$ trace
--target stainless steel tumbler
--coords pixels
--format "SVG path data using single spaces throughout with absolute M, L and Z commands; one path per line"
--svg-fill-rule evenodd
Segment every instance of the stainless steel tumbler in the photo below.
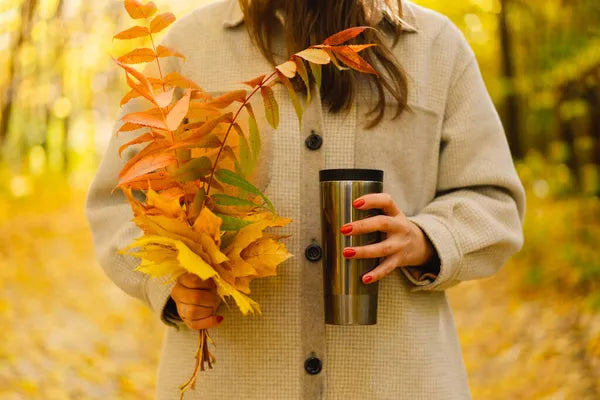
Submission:
M 365 194 L 383 192 L 383 171 L 371 169 L 326 169 L 320 171 L 321 224 L 323 253 L 324 300 L 326 324 L 341 325 L 371 325 L 377 322 L 378 282 L 367 284 L 362 283 L 362 275 L 378 265 L 378 259 L 346 259 L 342 254 L 343 248 L 351 246 L 361 246 L 381 241 L 381 231 L 353 236 L 342 235 L 340 227 L 350 222 L 383 213 L 381 209 L 357 210 L 352 205 L 353 200 Z

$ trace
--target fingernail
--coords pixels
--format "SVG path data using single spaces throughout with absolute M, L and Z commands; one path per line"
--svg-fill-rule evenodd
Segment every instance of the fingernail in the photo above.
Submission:
M 344 249 L 343 252 L 343 256 L 346 257 L 351 257 L 355 256 L 356 253 L 354 249 Z
M 362 279 L 364 283 L 368 283 L 372 281 L 372 276 L 367 275 L 362 277 L 364 278 Z
M 216 315 L 217 322 L 221 322 L 224 318 L 222 315 L 218 315 L 217 317 Z
M 363 199 L 358 199 L 353 202 L 353 206 L 356 208 L 358 208 L 364 205 L 365 204 L 365 200 Z
M 340 228 L 340 232 L 344 234 L 349 234 L 352 230 L 352 225 L 348 224 L 346 224 Z

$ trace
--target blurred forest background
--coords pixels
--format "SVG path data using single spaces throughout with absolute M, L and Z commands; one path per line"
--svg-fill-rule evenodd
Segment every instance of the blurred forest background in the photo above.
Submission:
M 112 36 L 130 23 L 120 1 L 44 0 L 0 0 L 0 283 L 0 399 L 151 399 L 163 327 L 141 303 L 121 293 L 96 264 L 83 208 L 85 193 L 109 138 L 125 87 L 123 73 L 113 63 L 109 56 L 124 53 Z M 461 1 L 417 0 L 421 4 L 446 14 L 460 27 L 475 50 L 489 90 L 501 114 L 520 175 L 528 191 L 525 248 L 494 278 L 462 284 L 448 292 L 454 308 L 474 399 L 600 399 L 600 95 L 600 2 L 596 0 L 467 0 Z M 209 0 L 157 0 L 158 9 L 174 12 L 178 18 Z

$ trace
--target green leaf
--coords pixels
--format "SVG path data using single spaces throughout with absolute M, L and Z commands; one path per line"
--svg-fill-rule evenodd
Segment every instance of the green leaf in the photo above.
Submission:
M 239 138 L 239 149 L 240 165 L 241 175 L 246 177 L 253 171 L 254 165 L 248 142 L 242 129 L 240 125 L 236 123 L 233 128 L 237 131 Z
M 261 94 L 263 99 L 265 110 L 265 115 L 267 120 L 272 127 L 276 129 L 279 123 L 279 108 L 277 103 L 272 89 L 268 86 L 262 86 L 261 89 Z
M 211 196 L 216 203 L 217 204 L 227 206 L 249 206 L 256 207 L 257 204 L 249 200 L 241 198 L 223 194 L 215 194 Z
M 209 174 L 212 168 L 212 163 L 210 159 L 205 156 L 201 156 L 203 157 L 192 159 L 186 163 L 176 171 L 174 176 L 176 180 L 181 182 L 190 181 L 204 177 Z
M 246 191 L 260 196 L 265 202 L 270 210 L 274 212 L 274 208 L 272 203 L 260 190 L 250 183 L 242 176 L 232 171 L 224 169 L 220 169 L 215 172 L 215 175 L 219 181 L 239 188 Z
M 299 121 L 300 129 L 301 131 L 301 123 L 303 114 L 303 110 L 296 92 L 293 86 L 288 78 L 282 74 L 278 72 L 278 76 L 281 82 L 286 86 L 297 116 Z
M 297 66 L 297 71 L 304 83 L 306 88 L 307 97 L 306 102 L 310 104 L 311 98 L 310 87 L 310 83 L 307 70 L 303 60 L 299 57 L 295 57 L 294 60 Z
M 258 126 L 256 120 L 253 115 L 249 113 L 249 119 L 248 119 L 250 146 L 251 148 L 254 168 L 256 165 L 261 149 L 261 145 L 262 145 Z
M 215 213 L 218 217 L 222 219 L 222 223 L 220 229 L 223 231 L 238 231 L 242 228 L 246 226 L 251 224 L 253 222 L 246 221 L 239 218 L 219 213 Z
M 311 70 L 312 73 L 316 84 L 319 89 L 321 88 L 322 76 L 322 68 L 320 64 L 309 63 Z

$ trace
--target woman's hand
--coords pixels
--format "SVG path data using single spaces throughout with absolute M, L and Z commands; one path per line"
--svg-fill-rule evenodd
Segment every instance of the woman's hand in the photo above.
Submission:
M 359 220 L 343 225 L 339 230 L 345 235 L 356 235 L 379 231 L 385 234 L 385 239 L 377 243 L 355 247 L 348 247 L 343 250 L 343 256 L 350 259 L 359 258 L 385 258 L 377 267 L 361 277 L 364 283 L 375 282 L 389 274 L 397 267 L 416 266 L 424 264 L 434 256 L 435 250 L 427 237 L 419 227 L 407 218 L 397 206 L 389 194 L 385 193 L 374 193 L 362 196 L 354 200 L 353 205 L 356 209 L 365 210 L 374 208 L 383 210 L 384 215 L 379 215 Z
M 212 279 L 202 280 L 196 275 L 190 273 L 186 273 L 179 276 L 176 284 L 171 291 L 171 296 L 176 303 L 178 314 L 184 322 L 190 329 L 197 330 L 213 327 L 220 323 L 224 318 L 219 315 L 215 315 L 218 308 L 222 301 L 216 291 L 216 286 Z

